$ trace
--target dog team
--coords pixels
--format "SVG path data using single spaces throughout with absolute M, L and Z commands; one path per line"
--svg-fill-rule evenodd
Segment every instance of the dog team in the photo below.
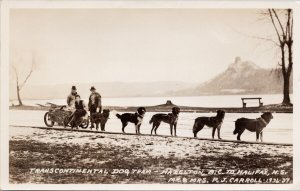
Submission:
M 101 114 L 102 107 L 101 102 L 101 95 L 97 93 L 95 87 L 92 86 L 90 89 L 91 93 L 88 104 L 88 109 L 84 102 L 77 93 L 77 90 L 75 86 L 72 86 L 70 94 L 67 99 L 67 103 L 69 107 L 74 107 L 73 117 L 72 117 L 71 121 L 75 121 L 81 117 L 85 116 L 87 113 L 87 109 L 90 113 L 91 129 L 94 128 L 94 124 L 96 124 L 96 130 L 98 130 L 100 125 L 102 131 L 105 131 L 105 125 L 109 117 L 109 110 L 105 108 Z M 245 129 L 251 132 L 256 132 L 256 141 L 263 140 L 263 130 L 273 118 L 272 112 L 264 112 L 260 117 L 256 119 L 240 118 L 235 121 L 235 128 L 233 132 L 235 136 L 237 133 L 237 140 L 241 140 L 241 136 Z M 193 127 L 193 133 L 194 137 L 197 137 L 197 133 L 202 130 L 204 126 L 211 127 L 212 129 L 212 138 L 214 139 L 216 129 L 218 135 L 218 139 L 221 139 L 220 135 L 220 131 L 225 115 L 225 111 L 221 110 L 217 110 L 216 116 L 210 117 L 200 117 L 196 118 Z M 170 125 L 170 134 L 176 136 L 177 124 L 178 118 L 180 111 L 180 107 L 173 107 L 171 113 L 166 114 L 164 113 L 158 113 L 153 115 L 149 122 L 152 125 L 151 134 L 155 133 L 156 136 L 157 130 L 162 122 L 166 123 Z M 135 113 L 130 113 L 116 114 L 117 118 L 121 119 L 122 127 L 122 132 L 125 133 L 125 128 L 129 123 L 133 123 L 135 127 L 136 134 L 140 134 L 140 128 L 147 109 L 143 107 L 139 107 Z

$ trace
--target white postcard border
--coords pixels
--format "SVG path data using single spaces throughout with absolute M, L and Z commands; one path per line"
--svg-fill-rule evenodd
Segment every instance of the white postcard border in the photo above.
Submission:
M 126 189 L 135 190 L 149 189 L 154 190 L 198 190 L 202 189 L 209 190 L 238 190 L 242 189 L 250 190 L 254 189 L 273 190 L 291 190 L 300 188 L 300 176 L 299 172 L 300 168 L 300 149 L 299 145 L 300 135 L 299 101 L 300 85 L 300 69 L 299 65 L 300 57 L 300 37 L 295 35 L 294 50 L 294 102 L 293 133 L 294 146 L 293 175 L 293 184 L 257 184 L 253 185 L 245 184 L 203 184 L 199 185 L 181 184 L 94 184 L 90 185 L 86 184 L 9 184 L 8 146 L 9 130 L 8 132 L 9 120 L 9 90 L 8 92 L 9 80 L 9 13 L 10 9 L 79 9 L 88 8 L 92 9 L 99 8 L 136 8 L 140 9 L 145 8 L 191 8 L 196 9 L 203 8 L 207 9 L 216 8 L 293 8 L 295 16 L 295 33 L 300 34 L 300 1 L 240 1 L 205 1 L 187 0 L 189 1 L 179 0 L 175 1 L 171 0 L 156 0 L 152 1 L 148 0 L 121 0 L 87 1 L 33 1 L 3 0 L 1 3 L 1 81 L 0 89 L 1 95 L 0 103 L 1 111 L 0 115 L 1 125 L 1 172 L 0 176 L 1 180 L 1 189 L 26 190 L 40 189 L 51 190 L 59 189 L 62 190 L 71 190 L 75 189 L 84 190 L 97 190 L 101 189 L 108 190 L 122 190 Z

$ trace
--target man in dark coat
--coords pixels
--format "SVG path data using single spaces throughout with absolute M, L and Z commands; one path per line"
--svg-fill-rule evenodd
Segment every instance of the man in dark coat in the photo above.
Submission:
M 71 91 L 72 92 L 68 95 L 67 100 L 67 105 L 70 107 L 74 107 L 75 101 L 75 96 L 77 95 L 77 91 L 76 86 L 72 86 Z
M 86 106 L 83 100 L 81 100 L 80 96 L 77 94 L 75 97 L 75 101 L 74 105 L 76 110 L 74 112 L 71 120 L 70 123 L 72 125 L 72 129 L 74 127 L 78 128 L 78 123 L 79 119 L 87 114 L 86 107 Z
M 96 91 L 95 87 L 93 86 L 90 88 L 91 94 L 89 98 L 88 107 L 89 112 L 90 110 L 90 115 L 91 117 L 93 113 L 96 113 L 98 108 L 99 108 L 99 113 L 101 113 L 102 108 L 101 99 L 101 95 L 97 92 Z M 92 123 L 91 128 L 93 128 L 94 127 Z

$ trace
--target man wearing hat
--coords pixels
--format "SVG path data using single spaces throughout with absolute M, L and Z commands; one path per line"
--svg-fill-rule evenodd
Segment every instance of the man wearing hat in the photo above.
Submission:
M 94 113 L 98 112 L 97 111 L 97 108 L 99 108 L 99 113 L 101 113 L 102 107 L 101 100 L 101 96 L 98 92 L 97 93 L 95 88 L 93 85 L 90 89 L 91 93 L 90 98 L 89 96 L 88 108 L 90 112 L 90 116 Z M 91 127 L 92 129 L 93 127 L 93 123 Z
M 72 86 L 71 91 L 72 92 L 68 95 L 67 100 L 67 105 L 70 107 L 74 107 L 75 101 L 75 96 L 77 95 L 77 91 L 76 86 Z

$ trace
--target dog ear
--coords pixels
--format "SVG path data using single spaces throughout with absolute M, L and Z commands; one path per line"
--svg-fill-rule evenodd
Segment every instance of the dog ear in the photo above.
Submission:
M 273 118 L 273 116 L 272 112 L 268 112 L 268 116 L 271 118 Z
M 181 109 L 180 108 L 176 106 L 172 108 L 173 111 L 177 111 Z
M 269 114 L 268 113 L 270 112 L 263 112 L 261 116 L 262 117 L 268 116 Z

